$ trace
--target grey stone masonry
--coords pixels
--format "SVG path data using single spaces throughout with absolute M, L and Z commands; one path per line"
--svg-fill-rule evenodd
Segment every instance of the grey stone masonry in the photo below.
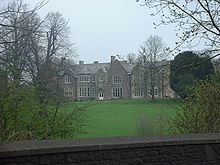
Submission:
M 77 100 L 98 100 L 121 99 L 125 99 L 144 98 L 151 97 L 150 82 L 149 80 L 148 69 L 126 61 L 117 60 L 115 56 L 111 56 L 111 61 L 106 63 L 100 63 L 96 60 L 94 63 L 86 64 L 82 61 L 77 64 L 67 66 L 63 74 L 63 78 L 60 82 L 60 85 L 63 90 L 64 96 L 70 99 Z M 170 87 L 169 82 L 170 68 L 169 70 L 170 61 L 157 61 L 157 73 L 155 77 L 155 97 L 175 97 L 175 93 Z
M 191 165 L 220 165 L 220 136 L 219 132 L 214 134 L 188 134 L 170 135 L 148 136 L 119 137 L 101 138 L 77 139 L 53 140 L 34 141 L 12 142 L 0 142 L 0 164 L 3 165 L 67 165 L 125 165 Z

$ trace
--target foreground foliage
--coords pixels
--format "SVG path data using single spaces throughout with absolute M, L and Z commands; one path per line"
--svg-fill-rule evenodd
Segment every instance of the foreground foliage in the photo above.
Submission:
M 48 104 L 44 107 L 47 112 L 47 115 L 43 114 L 41 110 L 42 105 L 37 101 L 35 88 L 32 86 L 24 86 L 19 88 L 8 88 L 7 91 L 1 89 L 0 98 L 0 117 L 1 121 L 0 126 L 0 141 L 19 141 L 23 140 L 44 139 L 62 138 L 73 137 L 80 132 L 83 121 L 81 117 L 84 111 L 85 107 L 73 107 L 67 112 L 62 110 L 62 108 L 54 106 L 53 104 Z
M 193 95 L 182 102 L 182 105 L 177 114 L 175 119 L 173 119 L 172 124 L 176 132 L 185 133 L 211 133 L 220 132 L 220 75 L 216 75 L 209 81 L 202 81 L 199 86 L 195 88 L 194 93 Z

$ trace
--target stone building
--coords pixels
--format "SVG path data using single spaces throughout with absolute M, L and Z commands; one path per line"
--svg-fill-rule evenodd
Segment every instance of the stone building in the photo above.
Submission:
M 129 63 L 125 61 L 120 61 L 115 58 L 115 56 L 111 56 L 111 61 L 108 63 L 100 63 L 97 61 L 91 64 L 86 64 L 85 65 L 83 61 L 79 61 L 79 64 L 73 65 L 68 68 L 65 73 L 63 79 L 62 84 L 64 91 L 64 96 L 68 97 L 75 100 L 95 100 L 118 99 L 124 99 L 143 98 L 150 97 L 150 90 L 145 69 L 141 68 L 134 64 Z M 155 84 L 155 97 L 175 97 L 175 94 L 172 90 L 169 85 L 169 65 L 165 65 L 158 70 L 157 76 L 157 80 Z M 165 61 L 161 61 L 160 64 L 168 64 L 169 62 Z

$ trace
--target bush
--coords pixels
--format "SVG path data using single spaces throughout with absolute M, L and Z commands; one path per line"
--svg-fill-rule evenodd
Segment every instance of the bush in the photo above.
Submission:
M 81 117 L 86 107 L 79 107 L 75 106 L 67 112 L 62 111 L 60 107 L 53 104 L 49 104 L 45 105 L 46 115 L 41 113 L 42 106 L 36 98 L 36 92 L 34 86 L 25 86 L 18 88 L 14 88 L 9 86 L 5 86 L 1 89 L 0 98 L 0 141 L 19 141 L 23 140 L 44 139 L 60 138 L 73 137 L 80 132 L 83 122 L 83 118 Z
M 176 116 L 171 122 L 174 132 L 179 133 L 211 133 L 220 132 L 220 75 L 214 75 L 211 80 L 207 81 L 202 81 L 194 90 L 194 92 L 192 96 L 186 99 L 181 103 L 181 107 L 178 112 Z

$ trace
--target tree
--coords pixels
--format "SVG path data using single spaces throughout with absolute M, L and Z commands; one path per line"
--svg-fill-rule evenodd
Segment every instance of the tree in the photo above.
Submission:
M 190 97 L 184 100 L 181 104 L 181 106 L 178 112 L 171 122 L 172 125 L 174 129 L 175 133 L 216 133 L 220 132 L 220 79 L 220 75 L 218 74 L 213 76 L 212 76 L 210 80 L 206 81 L 203 81 L 199 83 L 193 92 L 194 93 L 193 97 Z
M 42 110 L 43 114 L 48 114 L 45 110 L 45 106 L 54 99 L 53 101 L 57 104 L 55 105 L 58 106 L 62 100 L 63 95 L 62 89 L 59 88 L 59 82 L 62 77 L 62 72 L 65 68 L 64 63 L 67 57 L 67 53 L 73 56 L 74 53 L 72 48 L 72 44 L 69 39 L 69 28 L 67 25 L 67 23 L 60 13 L 56 12 L 52 12 L 47 15 L 45 20 L 42 25 L 43 30 L 40 34 L 41 36 L 39 40 L 42 41 L 36 44 L 35 41 L 35 36 L 33 36 L 32 41 L 32 46 L 36 46 L 32 50 L 36 62 L 34 64 L 36 69 L 33 75 L 34 84 L 36 87 L 38 94 L 38 100 L 42 106 Z
M 215 72 L 220 72 L 220 58 L 216 59 L 215 59 L 211 62 L 213 62 L 213 65 L 215 69 Z
M 145 96 L 147 96 L 149 92 L 147 91 L 149 90 L 150 91 L 151 101 L 154 101 L 156 85 L 156 83 L 159 79 L 158 74 L 162 66 L 159 62 L 160 61 L 166 56 L 165 52 L 166 46 L 165 48 L 165 43 L 163 42 L 161 37 L 154 35 L 156 36 L 150 36 L 140 47 L 138 61 L 139 59 L 138 66 L 139 65 L 144 68 L 145 72 L 144 76 L 145 88 Z M 147 82 L 149 82 L 149 89 L 148 88 Z
M 208 76 L 214 73 L 214 68 L 210 59 L 208 56 L 206 57 L 201 56 L 191 51 L 187 51 L 177 55 L 171 63 L 170 70 L 171 71 L 170 82 L 171 87 L 181 98 L 185 98 L 190 95 L 192 94 L 192 90 L 195 86 L 198 80 L 204 80 L 208 78 L 207 76 Z
M 130 64 L 134 64 L 136 61 L 136 54 L 134 53 L 129 53 L 126 58 Z
M 59 112 L 61 101 L 63 101 L 61 96 L 63 92 L 59 90 L 59 82 L 62 77 L 62 72 L 65 68 L 64 64 L 66 53 L 72 54 L 71 43 L 68 39 L 68 28 L 67 23 L 59 13 L 49 13 L 47 17 L 43 20 L 38 16 L 37 11 L 38 7 L 29 10 L 27 5 L 21 0 L 8 3 L 8 6 L 0 11 L 0 92 L 0 137 L 1 141 L 9 141 L 31 139 L 63 138 L 70 134 L 79 132 L 82 124 L 81 115 L 84 108 L 73 108 L 72 112 L 64 114 Z
M 36 14 L 35 11 L 36 8 L 32 10 L 28 10 L 26 5 L 22 1 L 13 2 L 9 3 L 8 7 L 4 9 L 1 13 L 0 18 L 0 22 L 2 23 L 2 27 L 0 31 L 0 57 L 1 67 L 5 69 L 7 73 L 9 80 L 16 84 L 18 87 L 21 83 L 25 83 L 23 77 L 27 69 L 28 65 L 27 61 L 31 58 L 30 45 L 29 41 L 32 35 L 36 33 L 40 25 L 39 18 Z
M 177 35 L 181 40 L 180 42 L 176 42 L 178 48 L 180 46 L 185 42 L 189 44 L 190 48 L 197 45 L 204 41 L 207 48 L 204 52 L 209 53 L 207 54 L 212 54 L 211 58 L 213 58 L 220 55 L 220 51 L 219 47 L 220 41 L 220 19 L 219 21 L 220 13 L 220 4 L 219 0 L 195 0 L 197 1 L 189 0 L 185 0 L 181 1 L 177 0 L 136 0 L 143 2 L 142 6 L 143 5 L 156 10 L 156 12 L 152 14 L 154 16 L 160 14 L 161 16 L 161 22 L 154 25 L 158 26 L 162 24 L 165 25 L 176 24 L 181 34 L 177 33 Z

